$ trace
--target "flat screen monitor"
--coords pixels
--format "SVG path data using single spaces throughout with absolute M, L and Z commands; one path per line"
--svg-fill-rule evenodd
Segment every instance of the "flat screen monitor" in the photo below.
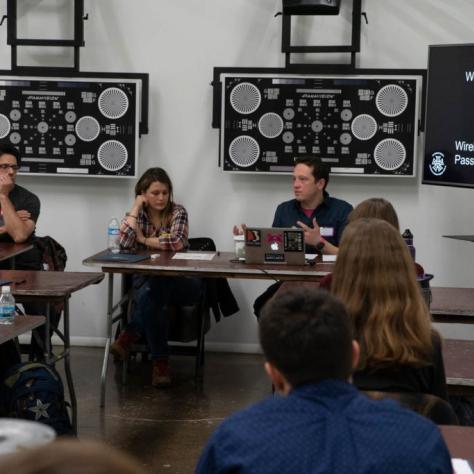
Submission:
M 460 44 L 458 45 L 442 45 L 430 46 L 429 51 L 427 100 L 426 113 L 426 133 L 423 176 L 423 184 L 466 187 L 474 187 L 474 44 Z

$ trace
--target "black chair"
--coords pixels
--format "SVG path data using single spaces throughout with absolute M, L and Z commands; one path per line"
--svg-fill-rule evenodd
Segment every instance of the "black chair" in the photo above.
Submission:
M 402 406 L 412 410 L 428 418 L 437 424 L 442 425 L 458 425 L 459 422 L 452 406 L 446 401 L 435 395 L 415 392 L 394 392 L 372 391 L 361 391 L 370 398 L 377 400 L 388 398 L 395 400 Z
M 168 338 L 170 342 L 169 346 L 171 355 L 187 355 L 195 357 L 195 378 L 196 384 L 202 380 L 204 363 L 205 345 L 205 334 L 210 330 L 210 310 L 207 300 L 207 279 L 203 279 L 203 290 L 200 301 L 195 304 L 187 306 L 179 305 L 168 306 L 170 321 L 169 333 Z M 216 251 L 216 246 L 212 239 L 205 237 L 189 239 L 189 251 Z M 128 277 L 124 288 L 131 294 L 125 311 L 123 310 L 120 326 L 125 327 L 133 307 L 133 295 L 131 289 L 131 278 Z M 148 357 L 148 349 L 144 340 L 133 345 L 130 353 L 133 358 L 140 352 L 143 359 Z M 123 363 L 122 382 L 127 384 L 128 360 Z M 183 345 L 194 341 L 195 345 Z

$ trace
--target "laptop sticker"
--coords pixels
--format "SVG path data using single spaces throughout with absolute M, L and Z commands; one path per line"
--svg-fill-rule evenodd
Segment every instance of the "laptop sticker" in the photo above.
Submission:
M 262 244 L 261 238 L 261 234 L 260 230 L 250 229 L 246 229 L 246 244 L 247 246 L 251 246 L 260 247 Z
M 283 253 L 279 254 L 269 253 L 265 253 L 265 262 L 268 263 L 284 263 L 285 261 L 285 256 Z
M 303 233 L 300 231 L 286 231 L 283 233 L 284 237 L 284 252 L 303 252 Z
M 272 251 L 278 251 L 282 248 L 283 242 L 283 238 L 281 234 L 282 233 L 271 234 L 273 233 L 268 233 L 267 236 L 267 243 L 269 244 Z

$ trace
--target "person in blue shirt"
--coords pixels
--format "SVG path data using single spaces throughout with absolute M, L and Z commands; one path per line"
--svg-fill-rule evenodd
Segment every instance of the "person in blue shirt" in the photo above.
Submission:
M 232 416 L 223 422 L 211 436 L 196 467 L 196 474 L 231 474 L 380 473 L 388 474 L 411 473 L 452 473 L 450 455 L 438 428 L 429 420 L 411 411 L 402 408 L 391 400 L 375 401 L 360 393 L 349 381 L 353 367 L 358 365 L 359 347 L 353 336 L 351 321 L 342 303 L 327 292 L 297 288 L 277 296 L 264 309 L 259 326 L 260 341 L 266 359 L 265 369 L 278 393 Z
M 348 202 L 330 196 L 326 190 L 329 179 L 329 166 L 318 157 L 309 155 L 296 158 L 293 173 L 293 186 L 294 198 L 278 205 L 273 220 L 272 227 L 300 227 L 304 229 L 305 247 L 306 253 L 337 254 L 340 240 L 344 229 L 348 222 L 348 217 L 353 208 Z M 282 283 L 276 281 L 254 301 L 254 313 L 258 319 L 262 309 L 278 290 Z M 243 229 L 234 226 L 234 234 L 243 233 Z
M 300 227 L 304 229 L 305 235 L 306 253 L 314 253 L 337 254 L 339 243 L 344 229 L 348 222 L 348 217 L 353 208 L 348 202 L 330 196 L 326 190 L 329 179 L 329 166 L 318 157 L 309 155 L 296 158 L 293 173 L 293 186 L 294 198 L 278 205 L 273 220 L 272 227 Z M 234 226 L 234 234 L 242 234 L 246 224 L 242 224 L 241 228 Z
M 343 231 L 348 221 L 348 217 L 353 208 L 348 202 L 330 196 L 326 190 L 329 179 L 329 166 L 318 157 L 310 156 L 303 156 L 296 159 L 293 174 L 293 183 L 294 199 L 281 203 L 276 210 L 272 227 L 287 227 L 298 226 L 304 229 L 307 253 L 312 253 L 316 250 L 321 253 L 336 254 Z

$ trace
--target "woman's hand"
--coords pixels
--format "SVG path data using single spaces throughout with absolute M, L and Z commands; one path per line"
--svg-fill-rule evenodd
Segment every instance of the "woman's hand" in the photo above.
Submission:
M 146 199 L 144 195 L 137 195 L 135 199 L 132 211 L 134 214 L 136 210 L 137 215 L 145 206 L 146 208 L 147 203 Z

